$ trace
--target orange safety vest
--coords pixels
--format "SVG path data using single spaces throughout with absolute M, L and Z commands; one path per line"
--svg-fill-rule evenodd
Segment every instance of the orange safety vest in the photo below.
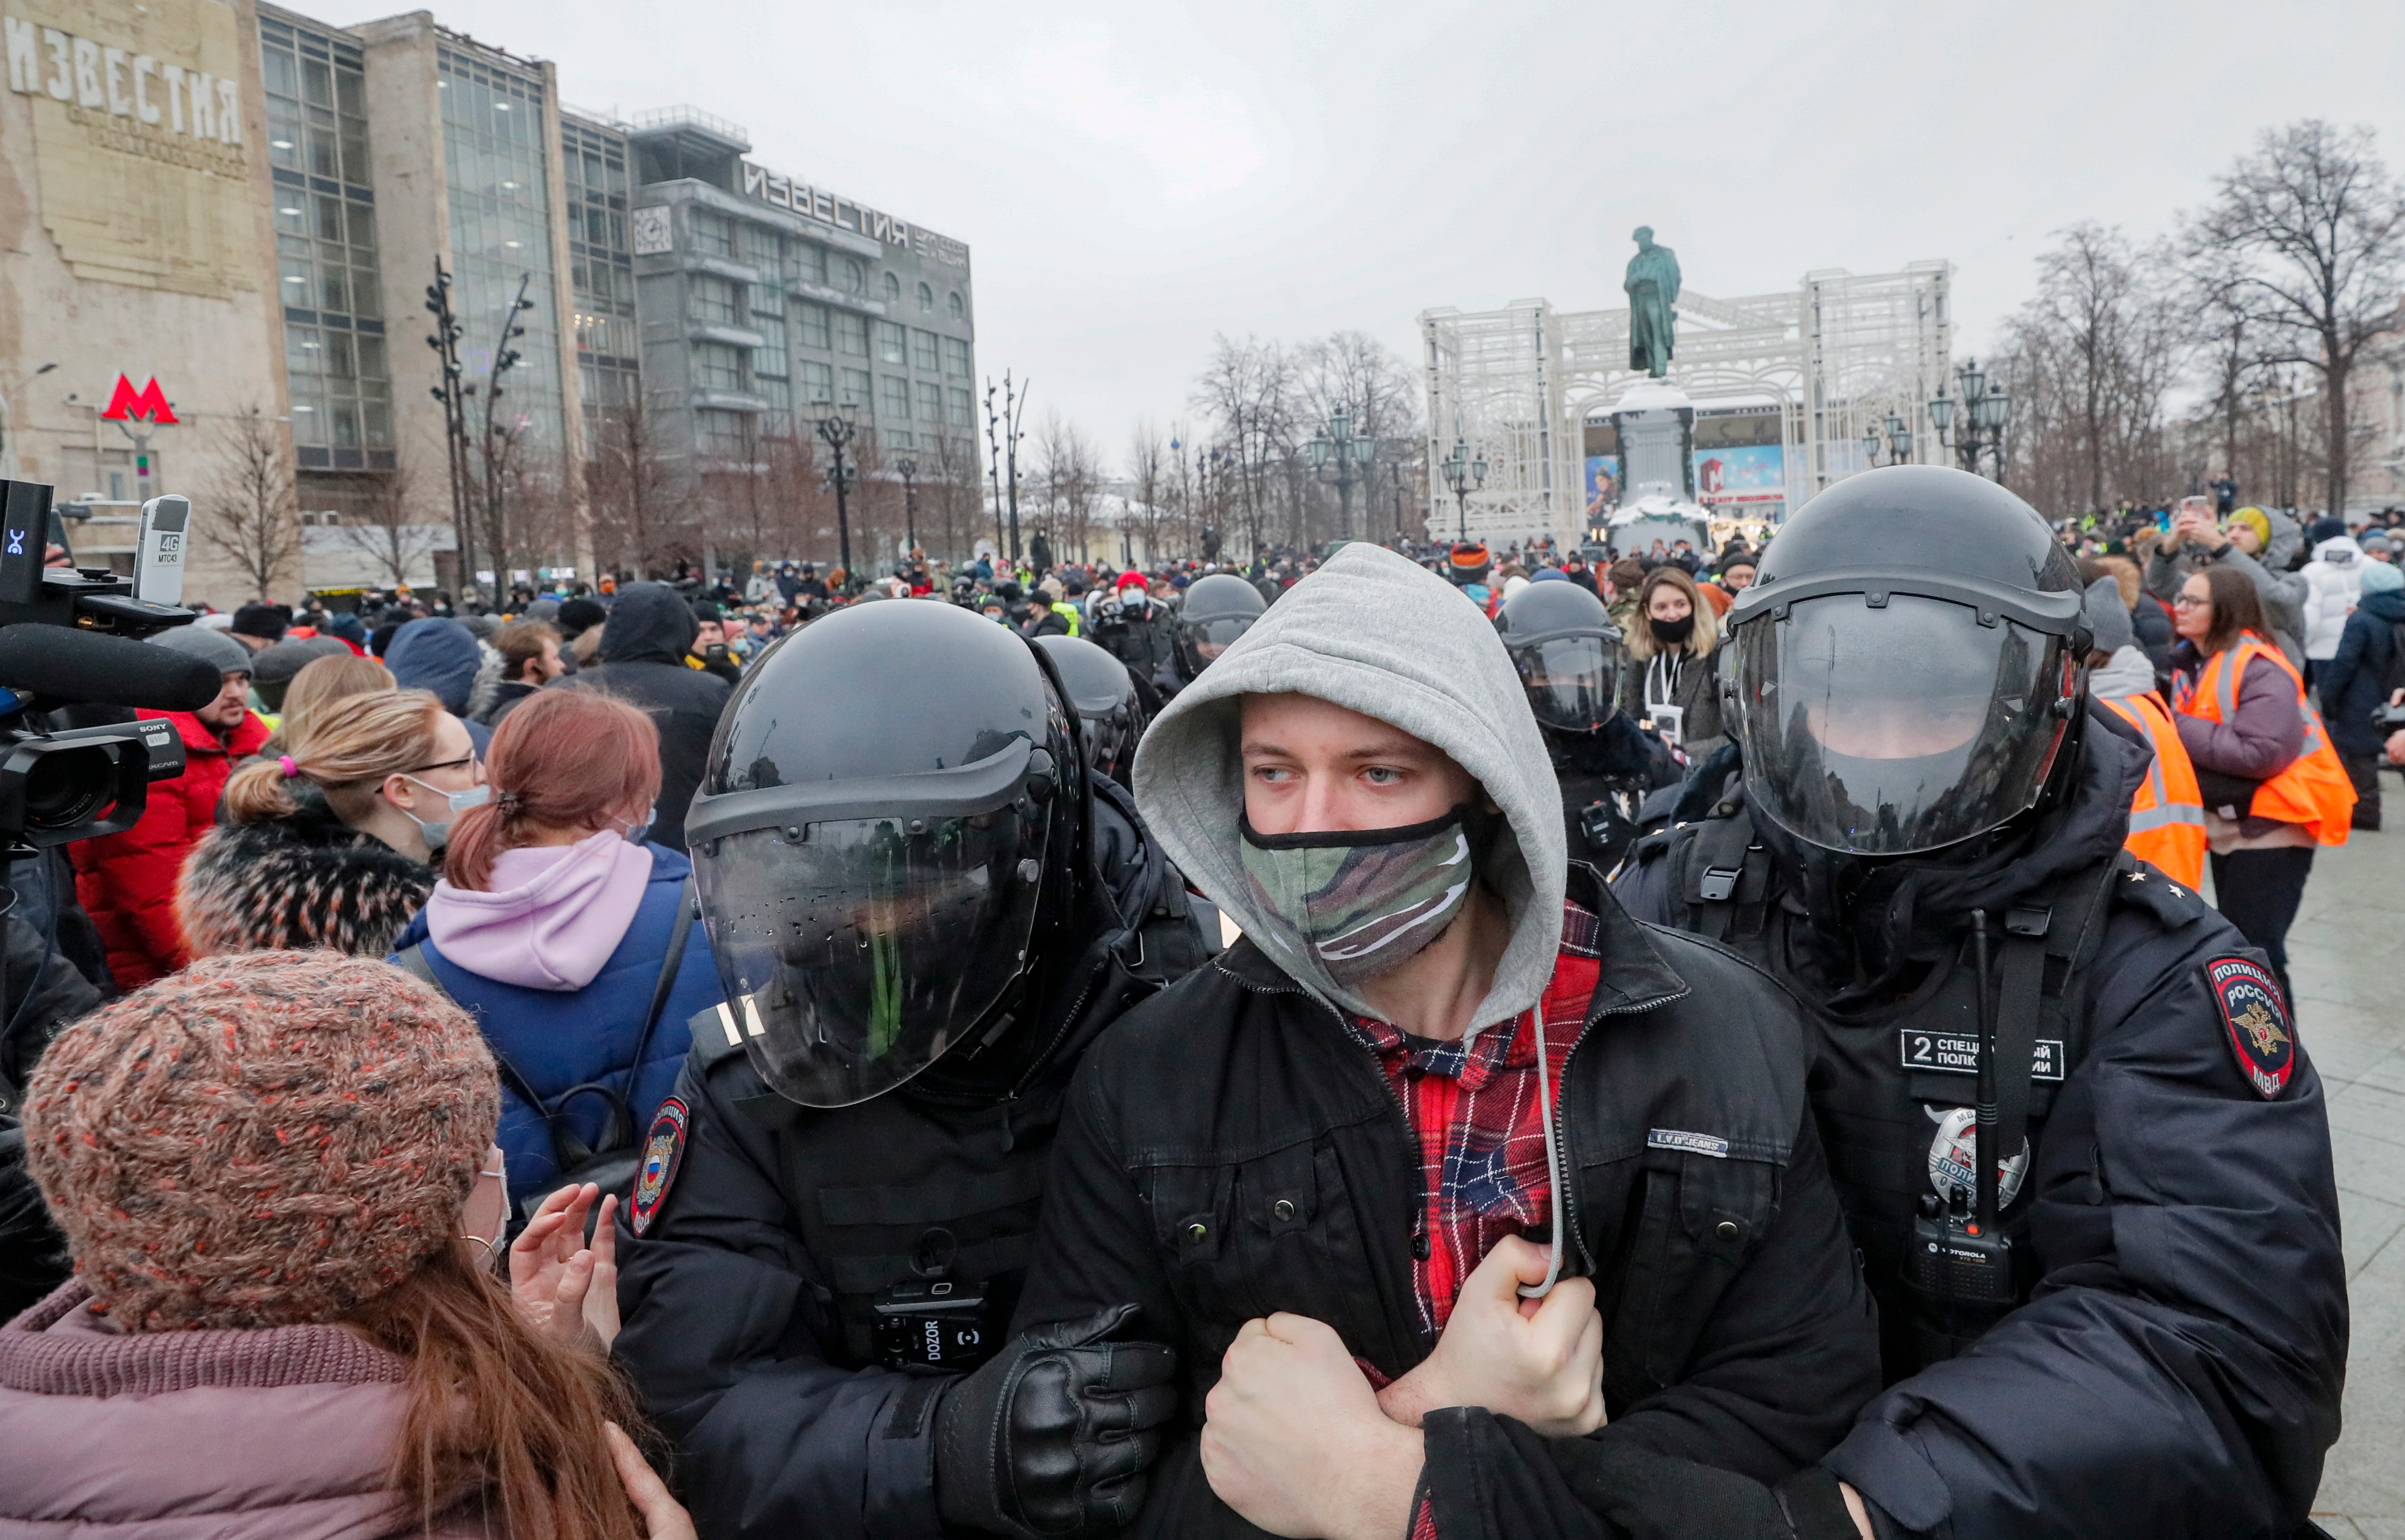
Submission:
M 2126 847 L 2137 858 L 2150 862 L 2173 880 L 2194 889 L 2201 886 L 2207 850 L 2207 836 L 2201 791 L 2169 710 L 2154 692 L 2146 692 L 2121 698 L 2098 697 L 2099 702 L 2150 738 L 2155 751 L 2146 777 L 2133 799 Z
M 2174 707 L 2183 713 L 2220 724 L 2234 717 L 2240 681 L 2246 665 L 2258 656 L 2280 668 L 2292 680 L 2304 727 L 2303 748 L 2298 758 L 2257 787 L 2248 808 L 2249 815 L 2305 826 L 2321 845 L 2337 846 L 2347 842 L 2356 793 L 2328 739 L 2322 720 L 2307 700 L 2300 674 L 2278 650 L 2249 634 L 2209 659 L 2192 680 L 2183 674 L 2176 681 Z

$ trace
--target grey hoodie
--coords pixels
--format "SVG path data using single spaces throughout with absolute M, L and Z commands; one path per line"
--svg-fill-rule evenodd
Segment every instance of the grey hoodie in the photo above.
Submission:
M 1354 542 L 1287 593 L 1164 709 L 1141 742 L 1132 776 L 1140 811 L 1178 869 L 1252 936 L 1265 936 L 1239 856 L 1244 781 L 1239 756 L 1239 695 L 1301 693 L 1372 716 L 1441 749 L 1478 780 L 1509 820 L 1480 875 L 1506 903 L 1512 933 L 1487 996 L 1473 1017 L 1470 1036 L 1537 1004 L 1554 970 L 1560 943 L 1568 854 L 1557 782 L 1520 680 L 1490 621 L 1443 579 L 1383 548 Z M 1366 1015 L 1371 1010 L 1309 959 L 1270 950 L 1276 964 L 1321 999 Z

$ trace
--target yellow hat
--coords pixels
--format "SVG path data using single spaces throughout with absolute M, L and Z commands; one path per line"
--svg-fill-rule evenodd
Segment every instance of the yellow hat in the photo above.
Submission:
M 2268 516 L 2259 508 L 2252 506 L 2237 510 L 2229 517 L 2228 522 L 2230 525 L 2244 525 L 2253 529 L 2257 538 L 2258 549 L 2268 549 L 2271 536 Z

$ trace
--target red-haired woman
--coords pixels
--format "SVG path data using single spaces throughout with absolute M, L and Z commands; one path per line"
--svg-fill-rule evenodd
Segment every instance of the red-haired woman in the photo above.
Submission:
M 492 798 L 460 819 L 451 836 L 442 883 L 396 945 L 405 966 L 419 966 L 477 1018 L 502 1071 L 503 1104 L 498 1139 L 506 1158 L 512 1214 L 522 1221 L 584 1153 L 640 1141 L 689 1050 L 688 1018 L 724 998 L 702 928 L 677 924 L 693 868 L 683 854 L 644 841 L 660 782 L 658 734 L 650 718 L 631 705 L 596 691 L 541 691 L 504 717 L 485 760 Z M 667 998 L 654 1015 L 654 995 L 670 968 L 670 941 L 682 932 Z

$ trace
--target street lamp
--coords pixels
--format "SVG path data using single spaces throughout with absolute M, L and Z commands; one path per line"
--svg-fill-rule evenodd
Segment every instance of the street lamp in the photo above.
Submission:
M 1305 446 L 1308 460 L 1314 471 L 1324 474 L 1332 460 L 1335 469 L 1334 479 L 1340 497 L 1340 538 L 1351 539 L 1350 496 L 1356 478 L 1354 467 L 1372 464 L 1378 441 L 1373 436 L 1353 434 L 1351 413 L 1340 407 L 1333 413 L 1327 427 L 1312 438 Z M 1366 472 L 1359 479 L 1367 482 Z
M 906 491 L 906 525 L 907 547 L 907 559 L 915 559 L 919 545 L 915 531 L 915 477 L 918 469 L 914 457 L 905 456 L 895 460 L 895 469 L 904 481 Z
M 1482 453 L 1473 459 L 1465 441 L 1457 436 L 1456 445 L 1442 466 L 1446 480 L 1456 500 L 1459 540 L 1467 544 L 1466 500 L 1470 489 L 1482 485 L 1488 468 Z
M 852 566 L 848 520 L 848 490 L 858 475 L 857 464 L 847 462 L 847 450 L 856 437 L 856 404 L 848 400 L 838 405 L 823 399 L 813 403 L 815 431 L 833 452 L 835 461 L 827 478 L 837 497 L 840 554 L 847 591 L 857 587 L 857 576 Z
M 1982 453 L 1993 452 L 1996 481 L 2003 482 L 2003 433 L 2010 412 L 2009 391 L 1990 383 L 1989 374 L 1972 358 L 1957 368 L 1956 376 L 1963 414 L 1958 428 L 1955 414 L 1957 400 L 1942 392 L 1928 403 L 1931 418 L 1943 444 L 1954 451 L 1962 469 L 1978 473 Z
M 1400 461 L 1389 462 L 1390 478 L 1394 505 L 1394 530 L 1397 549 L 1403 547 L 1403 520 Z
M 1883 446 L 1888 454 L 1884 464 L 1892 465 L 1910 463 L 1914 435 L 1908 424 L 1898 414 L 1892 412 L 1885 417 L 1883 436 L 1881 425 L 1875 423 L 1865 428 L 1862 441 L 1866 461 L 1872 468 L 1881 464 L 1880 454 Z

